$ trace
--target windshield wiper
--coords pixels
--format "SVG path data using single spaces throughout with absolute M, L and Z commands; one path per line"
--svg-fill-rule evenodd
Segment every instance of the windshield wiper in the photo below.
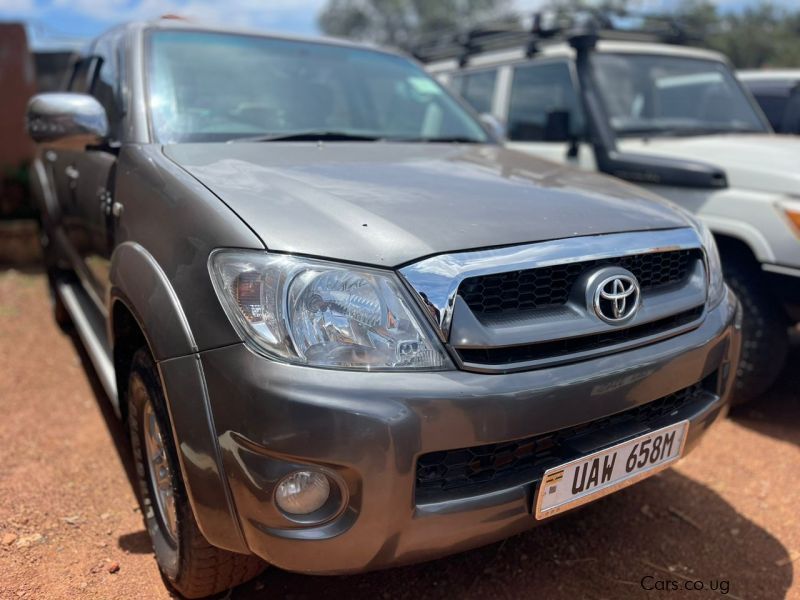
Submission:
M 472 137 L 464 136 L 420 137 L 386 137 L 364 134 L 354 134 L 337 131 L 322 131 L 310 130 L 306 131 L 293 132 L 236 138 L 228 141 L 228 143 L 247 142 L 305 141 L 363 141 L 367 142 L 378 141 L 384 141 L 402 143 L 460 143 L 477 144 L 482 142 Z
M 484 143 L 480 140 L 466 136 L 445 136 L 441 137 L 396 137 L 388 138 L 389 141 L 405 143 L 456 143 L 477 144 Z
M 263 142 L 286 141 L 364 141 L 368 142 L 373 141 L 379 141 L 385 138 L 377 136 L 358 134 L 351 134 L 346 132 L 309 130 L 307 131 L 291 132 L 239 138 L 229 140 L 229 143 L 240 142 Z
M 751 127 L 740 127 L 732 126 L 728 127 L 720 126 L 694 126 L 692 127 L 637 127 L 625 128 L 618 130 L 618 135 L 625 137 L 641 136 L 646 137 L 686 137 L 721 134 L 760 133 L 764 131 Z

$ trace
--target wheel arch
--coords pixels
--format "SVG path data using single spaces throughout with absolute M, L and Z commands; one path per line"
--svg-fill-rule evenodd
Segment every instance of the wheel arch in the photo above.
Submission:
M 775 254 L 768 240 L 761 231 L 752 225 L 741 220 L 736 220 L 720 217 L 700 214 L 698 216 L 711 230 L 720 246 L 720 253 L 727 251 L 747 252 L 756 263 L 775 262 Z
M 753 267 L 760 268 L 760 262 L 753 248 L 744 240 L 734 235 L 714 232 L 714 236 L 722 259 L 732 259 L 745 262 Z
M 126 302 L 119 298 L 115 298 L 111 307 L 109 324 L 112 342 L 112 358 L 115 372 L 119 401 L 120 415 L 123 421 L 127 421 L 128 415 L 127 403 L 125 398 L 133 357 L 139 348 L 146 347 L 153 356 L 151 346 L 141 325 L 139 320 Z
M 152 255 L 141 244 L 126 242 L 119 245 L 112 254 L 110 305 L 108 326 L 118 387 L 122 417 L 127 418 L 126 390 L 133 356 L 138 348 L 146 346 L 152 355 L 160 377 L 180 469 L 191 507 L 200 530 L 211 544 L 235 552 L 248 553 L 222 465 L 221 456 L 197 344 L 176 294 L 166 275 Z
M 147 337 L 154 360 L 159 361 L 196 352 L 198 347 L 182 307 L 172 286 L 163 270 L 154 257 L 140 244 L 133 242 L 125 242 L 116 247 L 112 255 L 110 272 L 112 316 L 114 306 L 121 301 L 136 319 L 142 332 L 148 332 Z M 112 345 L 116 345 L 112 317 L 112 328 L 109 334 Z

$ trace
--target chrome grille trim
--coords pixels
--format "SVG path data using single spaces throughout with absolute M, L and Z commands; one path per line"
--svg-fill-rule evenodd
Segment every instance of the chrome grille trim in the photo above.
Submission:
M 550 266 L 554 265 L 641 254 L 698 248 L 703 249 L 701 238 L 692 227 L 687 228 L 573 237 L 523 245 L 439 255 L 424 259 L 400 269 L 400 273 L 416 296 L 443 342 L 449 341 L 452 318 L 459 286 L 465 279 L 477 276 Z M 706 273 L 708 275 L 707 260 L 703 260 Z

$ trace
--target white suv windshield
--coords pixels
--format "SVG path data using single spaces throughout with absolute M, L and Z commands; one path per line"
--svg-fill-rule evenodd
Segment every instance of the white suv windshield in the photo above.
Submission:
M 725 65 L 715 61 L 671 56 L 597 53 L 591 57 L 595 78 L 613 127 L 619 135 L 685 135 L 753 131 L 767 131 L 766 125 Z
M 350 136 L 366 139 L 486 142 L 487 136 L 477 121 L 437 83 L 409 60 L 392 54 L 347 46 L 212 32 L 166 30 L 150 32 L 148 54 L 149 107 L 153 132 L 157 140 L 165 143 L 185 141 L 223 141 L 257 136 L 274 137 L 317 132 L 344 139 Z

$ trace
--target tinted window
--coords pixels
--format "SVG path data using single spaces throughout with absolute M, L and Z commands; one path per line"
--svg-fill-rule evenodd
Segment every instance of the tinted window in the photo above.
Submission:
M 89 91 L 89 88 L 96 63 L 95 59 L 91 57 L 78 60 L 73 67 L 67 88 L 70 92 L 85 93 Z
M 596 82 L 610 117 L 611 125 L 620 135 L 701 134 L 716 132 L 766 131 L 765 125 L 734 77 L 725 64 L 718 61 L 658 55 L 611 54 L 597 53 L 591 57 Z
M 508 139 L 520 141 L 545 141 L 561 138 L 555 130 L 564 131 L 564 117 L 568 116 L 568 127 L 570 134 L 576 137 L 582 137 L 584 121 L 577 94 L 575 90 L 568 65 L 562 61 L 542 64 L 521 66 L 514 68 L 508 119 Z
M 97 60 L 99 67 L 92 86 L 91 93 L 105 108 L 109 124 L 110 136 L 116 140 L 119 136 L 120 121 L 122 114 L 120 96 L 119 67 L 119 56 L 114 43 L 115 38 L 105 37 L 99 40 L 92 51 Z
M 789 97 L 788 93 L 774 93 L 767 91 L 763 92 L 754 92 L 755 97 L 770 123 L 775 130 L 779 130 L 789 101 Z
M 492 101 L 494 93 L 497 71 L 495 70 L 461 74 L 453 77 L 454 87 L 463 98 L 479 113 L 490 113 L 492 109 Z
M 156 31 L 149 35 L 149 108 L 156 137 L 160 142 L 229 140 L 248 136 L 281 135 L 312 131 L 332 132 L 399 140 L 458 138 L 467 141 L 486 142 L 487 137 L 481 126 L 435 81 L 412 62 L 401 56 L 356 47 L 251 36 L 195 31 Z
M 793 93 L 788 102 L 779 131 L 782 133 L 800 134 L 800 85 L 794 89 Z

